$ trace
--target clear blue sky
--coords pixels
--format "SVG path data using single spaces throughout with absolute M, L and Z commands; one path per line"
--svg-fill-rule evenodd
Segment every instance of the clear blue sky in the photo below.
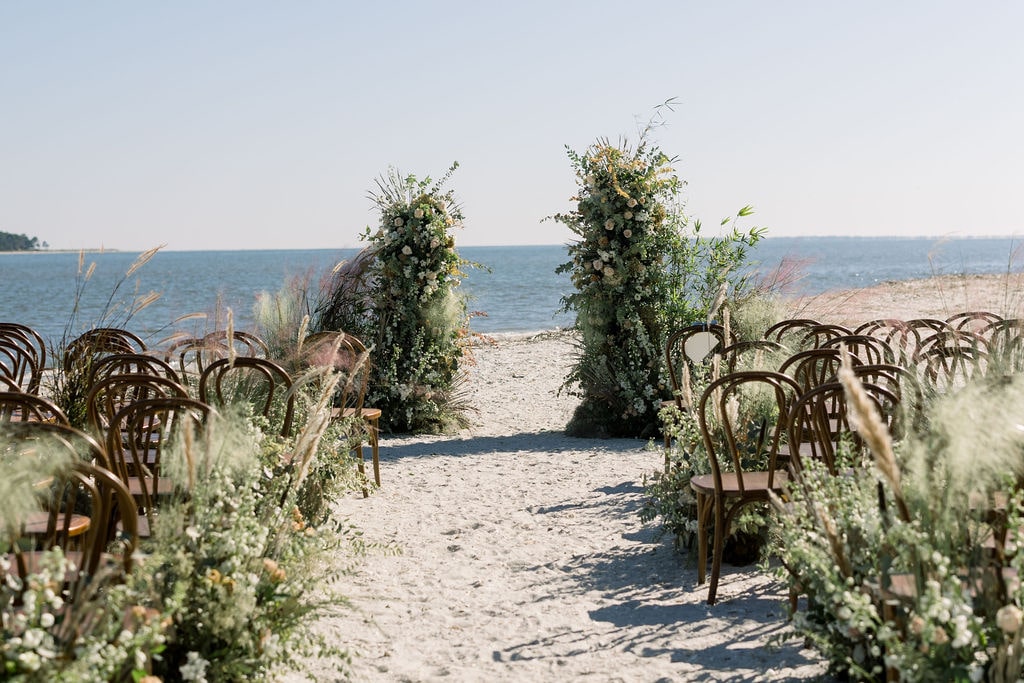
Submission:
M 757 212 L 746 224 L 767 226 L 770 235 L 957 235 L 1024 234 L 1024 41 L 1024 2 L 637 1 L 399 2 L 308 1 L 0 2 L 0 231 L 36 236 L 56 248 L 97 247 L 140 250 L 166 242 L 169 249 L 354 247 L 364 226 L 378 222 L 367 193 L 389 165 L 413 174 L 440 176 L 455 159 L 462 164 L 450 184 L 463 203 L 467 226 L 456 236 L 460 244 L 559 244 L 571 240 L 569 230 L 541 218 L 568 209 L 575 185 L 564 147 L 581 150 L 598 137 L 634 136 L 655 105 L 675 96 L 679 103 L 655 139 L 678 163 L 690 214 L 711 224 L 749 203 Z

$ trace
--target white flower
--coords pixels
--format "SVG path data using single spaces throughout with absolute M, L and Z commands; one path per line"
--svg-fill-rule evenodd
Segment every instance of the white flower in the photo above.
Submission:
M 592 263 L 593 268 L 597 271 L 601 271 L 604 267 L 604 262 L 600 259 L 595 259 Z
M 615 223 L 613 219 L 609 219 L 605 222 L 604 226 L 606 230 L 613 230 L 615 226 Z
M 435 249 L 440 245 L 440 241 L 436 238 L 433 238 L 430 243 L 430 247 L 431 249 Z
M 393 222 L 394 226 L 398 227 L 402 226 L 404 222 L 402 218 L 400 217 L 396 217 Z
M 45 612 L 40 615 L 40 626 L 47 629 L 53 626 L 55 622 L 55 618 L 53 614 L 49 612 Z
M 28 671 L 35 671 L 39 669 L 41 665 L 41 658 L 34 652 L 24 652 L 18 655 L 18 661 L 23 668 Z
M 1009 634 L 1016 633 L 1019 629 L 1024 615 L 1021 610 L 1015 605 L 1012 604 L 1003 606 L 999 609 L 996 615 L 996 622 L 999 628 L 1004 632 Z
M 632 236 L 632 231 L 629 229 L 627 229 L 623 231 L 623 236 L 628 239 Z
M 612 277 L 616 274 L 615 273 L 614 269 L 610 266 L 605 266 L 602 271 L 605 277 Z
M 631 208 L 635 207 L 638 203 L 636 199 L 630 198 L 627 202 L 627 206 Z
M 646 211 L 640 211 L 636 216 L 636 220 L 640 222 L 647 222 L 649 218 L 649 213 Z
M 629 211 L 625 211 L 623 215 L 624 219 L 629 220 L 633 218 L 633 213 Z
M 402 253 L 407 256 L 412 254 L 412 250 L 410 246 L 408 245 L 407 245 L 402 248 Z
M 423 210 L 418 208 L 414 210 L 414 217 L 418 219 L 419 219 L 423 218 L 424 214 Z
M 194 651 L 190 651 L 187 655 L 187 662 L 180 667 L 181 676 L 183 681 L 194 681 L 197 683 L 208 683 L 205 674 L 209 663 Z

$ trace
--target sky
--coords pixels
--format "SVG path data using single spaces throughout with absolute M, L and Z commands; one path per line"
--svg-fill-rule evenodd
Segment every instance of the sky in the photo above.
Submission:
M 770 236 L 867 235 L 983 236 L 1024 234 L 1024 41 L 1024 1 L 687 1 L 523 0 L 501 3 L 466 1 L 320 1 L 0 2 L 0 231 L 28 235 L 59 249 L 97 248 L 141 250 L 163 244 L 167 250 L 348 248 L 361 246 L 360 233 L 380 220 L 368 195 L 387 170 L 438 179 L 455 160 L 461 165 L 448 184 L 463 207 L 465 225 L 456 236 L 459 245 L 565 244 L 574 238 L 568 229 L 543 217 L 570 210 L 576 185 L 565 147 L 582 152 L 599 138 L 635 140 L 660 103 L 675 101 L 650 139 L 675 161 L 687 214 L 711 227 L 747 204 L 756 211 L 741 227 L 764 226 Z

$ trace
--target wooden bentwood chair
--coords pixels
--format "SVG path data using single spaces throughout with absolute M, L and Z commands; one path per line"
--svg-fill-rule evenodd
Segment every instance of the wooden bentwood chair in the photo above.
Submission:
M 364 401 L 370 374 L 370 357 L 365 345 L 358 338 L 343 332 L 326 331 L 307 336 L 302 345 L 305 364 L 309 366 L 326 366 L 341 374 L 332 409 L 332 420 L 349 419 L 361 420 L 365 425 L 371 451 L 374 481 L 378 488 L 381 484 L 379 457 L 379 422 L 382 415 L 382 409 L 364 406 Z M 358 456 L 359 472 L 365 476 L 364 433 L 359 431 L 357 437 L 353 439 L 351 449 L 353 454 Z M 370 492 L 364 486 L 362 495 L 367 498 Z
M 770 493 L 781 494 L 789 478 L 778 457 L 789 409 L 800 392 L 800 387 L 793 379 L 780 373 L 768 371 L 741 371 L 723 377 L 709 385 L 700 399 L 698 417 L 712 473 L 692 477 L 690 483 L 697 500 L 698 583 L 704 583 L 707 559 L 708 527 L 713 523 L 712 568 L 707 603 L 715 604 L 725 540 L 733 519 L 744 506 L 770 500 Z M 765 391 L 770 395 L 774 405 L 771 417 L 763 417 L 761 424 L 750 424 L 735 414 L 733 406 L 740 392 Z M 751 458 L 766 459 L 767 469 L 750 471 L 747 464 Z M 729 470 L 724 470 L 720 459 L 728 464 Z

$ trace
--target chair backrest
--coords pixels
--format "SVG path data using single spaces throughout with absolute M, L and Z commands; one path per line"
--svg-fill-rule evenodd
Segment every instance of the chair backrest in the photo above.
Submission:
M 768 327 L 762 335 L 764 339 L 777 342 L 782 343 L 792 348 L 797 348 L 796 340 L 802 338 L 804 331 L 808 328 L 821 325 L 822 323 L 816 320 L 808 318 L 789 318 L 780 321 Z
M 230 350 L 227 345 L 214 339 L 208 339 L 196 337 L 187 337 L 176 341 L 167 348 L 163 359 L 175 368 L 182 383 L 198 389 L 199 378 L 208 365 L 216 360 L 230 357 Z
M 778 371 L 789 376 L 800 386 L 801 391 L 808 391 L 829 381 L 836 376 L 842 362 L 842 357 L 840 349 L 827 347 L 823 348 L 808 349 L 795 353 L 783 362 Z M 851 357 L 851 363 L 855 365 L 864 364 L 856 357 Z
M 31 393 L 38 393 L 42 375 L 43 368 L 38 364 L 37 355 L 12 335 L 0 336 L 0 374 L 12 380 L 24 391 Z
M 253 406 L 255 414 L 263 415 L 275 425 L 279 434 L 285 436 L 291 435 L 295 406 L 295 395 L 292 389 L 292 381 L 287 371 L 277 363 L 261 358 L 239 356 L 233 359 L 223 358 L 213 362 L 205 368 L 199 380 L 199 401 L 216 406 L 222 406 L 241 401 L 247 402 Z
M 270 354 L 269 346 L 264 340 L 251 333 L 234 329 L 231 334 L 231 341 L 230 345 L 234 347 L 237 356 L 244 356 L 268 358 Z M 217 330 L 205 335 L 201 340 L 213 347 L 221 346 L 228 347 L 228 330 Z
M 86 417 L 91 430 L 99 439 L 104 439 L 117 413 L 127 405 L 136 401 L 154 398 L 171 397 L 188 398 L 188 391 L 180 384 L 168 378 L 158 375 L 136 373 L 137 374 L 111 374 L 99 378 L 90 386 L 86 400 Z
M 180 384 L 178 374 L 170 364 L 160 358 L 149 354 L 133 353 L 121 353 L 106 356 L 95 361 L 90 368 L 89 386 L 93 385 L 101 379 L 111 375 L 138 374 L 146 374 L 164 377 Z
M 63 411 L 50 400 L 38 395 L 17 391 L 0 391 L 0 422 L 24 421 L 53 422 L 70 426 L 70 421 Z
M 747 475 L 755 471 L 767 472 L 767 488 L 774 488 L 776 472 L 779 468 L 778 456 L 790 407 L 800 392 L 800 387 L 788 376 L 773 371 L 741 371 L 726 375 L 711 383 L 700 398 L 698 418 L 716 489 L 723 490 L 722 466 L 724 460 L 735 474 L 740 495 L 746 495 L 748 487 Z M 756 392 L 765 392 L 756 402 L 761 408 L 755 415 L 744 415 L 736 406 L 750 404 L 740 399 L 743 393 L 749 399 Z M 765 463 L 764 467 L 751 468 L 751 461 Z
M 736 342 L 721 349 L 719 353 L 723 360 L 728 372 L 735 372 L 739 370 L 767 370 L 776 368 L 778 364 L 778 356 L 787 352 L 787 347 L 778 342 L 765 339 L 754 339 Z
M 857 357 L 863 364 L 891 364 L 896 362 L 896 354 L 886 341 L 880 338 L 870 335 L 851 334 L 838 336 L 826 340 L 821 344 L 821 348 L 845 348 L 851 355 Z
M 940 393 L 960 388 L 976 376 L 984 376 L 988 368 L 988 343 L 982 335 L 962 330 L 949 329 L 924 339 L 915 359 L 918 376 L 925 385 Z
M 828 341 L 840 337 L 853 335 L 853 331 L 844 326 L 835 324 L 819 324 L 804 328 L 801 332 L 800 337 L 800 341 L 796 348 L 807 349 L 822 348 Z
M 673 393 L 678 398 L 682 389 L 684 363 L 688 368 L 692 376 L 699 368 L 709 368 L 718 351 L 735 341 L 731 339 L 726 340 L 724 327 L 717 324 L 696 323 L 670 331 L 666 341 L 666 364 Z
M 182 437 L 185 430 L 197 430 L 205 423 L 212 411 L 210 405 L 185 397 L 173 396 L 143 399 L 128 404 L 115 414 L 106 437 L 106 447 L 112 470 L 122 482 L 126 484 L 135 496 L 149 523 L 149 529 L 153 529 L 153 516 L 159 496 L 167 487 L 160 484 L 166 477 L 161 467 L 166 450 Z
M 130 331 L 119 328 L 104 327 L 89 330 L 72 340 L 63 351 L 62 367 L 67 371 L 75 371 L 82 372 L 87 378 L 89 369 L 94 361 L 108 355 L 126 353 L 140 353 L 146 351 L 146 346 L 142 339 Z
M 1008 373 L 1019 372 L 1024 369 L 1024 319 L 1010 318 L 991 322 L 978 331 L 978 334 L 986 340 L 991 361 L 998 364 L 1000 369 Z
M 12 322 L 0 322 L 0 337 L 5 337 L 23 346 L 35 357 L 37 367 L 41 370 L 45 369 L 47 357 L 46 350 L 46 343 L 40 333 L 30 326 Z
M 309 335 L 303 340 L 300 350 L 303 367 L 327 367 L 343 376 L 339 379 L 334 398 L 334 406 L 353 409 L 358 413 L 362 409 L 371 369 L 370 356 L 364 344 L 356 337 L 344 332 L 326 331 Z
M 961 329 L 976 332 L 980 332 L 990 324 L 1002 320 L 1003 316 L 992 312 L 976 310 L 977 311 L 966 311 L 953 314 L 946 318 L 945 321 L 949 326 L 955 329 Z
M 822 462 L 833 475 L 838 473 L 836 455 L 842 439 L 847 438 L 852 447 L 863 449 L 863 442 L 847 410 L 847 398 L 843 385 L 838 382 L 828 382 L 801 394 L 791 406 L 787 419 L 788 444 L 793 472 L 801 472 L 809 458 Z M 887 388 L 874 384 L 861 382 L 866 394 L 891 432 L 895 431 L 900 402 L 900 396 Z

